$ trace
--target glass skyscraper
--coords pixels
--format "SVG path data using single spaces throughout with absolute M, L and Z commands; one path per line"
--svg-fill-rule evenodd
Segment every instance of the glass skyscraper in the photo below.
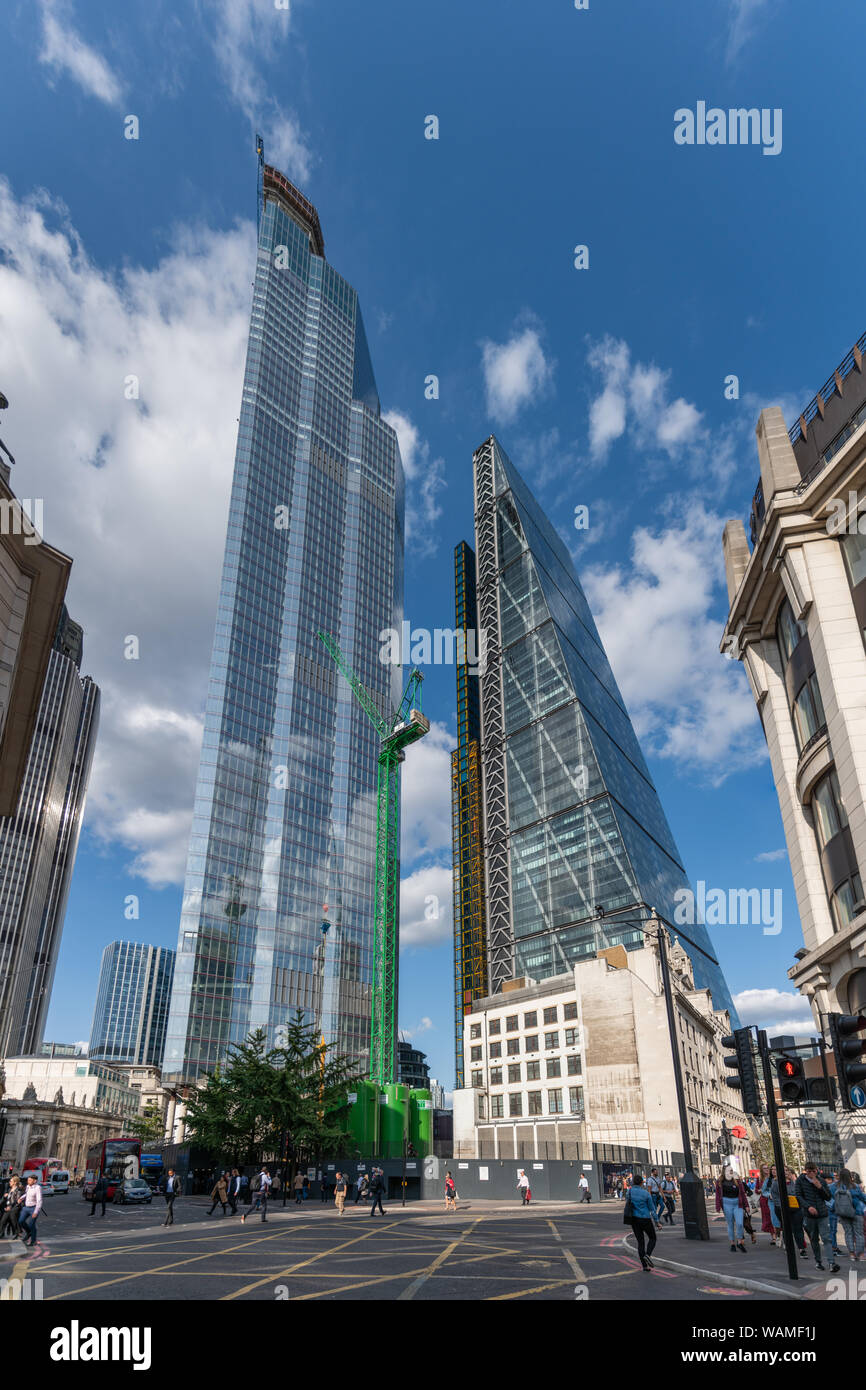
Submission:
M 689 887 L 682 863 L 568 551 L 497 440 L 492 436 L 474 454 L 477 617 L 486 640 L 486 659 L 480 679 L 481 725 L 480 733 L 486 928 L 471 945 L 487 962 L 487 993 L 498 993 L 507 981 L 520 976 L 542 979 L 567 972 L 574 963 L 618 942 L 631 949 L 641 946 L 648 905 L 673 923 L 676 890 Z M 735 1010 L 705 926 L 700 922 L 675 928 L 694 965 L 695 983 L 711 990 L 715 1007 Z M 455 918 L 455 932 L 465 934 L 462 919 Z M 463 938 L 456 951 L 457 958 L 468 949 Z
M 116 941 L 109 944 L 103 952 L 88 1053 L 91 1058 L 117 1063 L 158 1067 L 162 1065 L 175 956 L 174 951 L 139 943 Z
M 37 1053 L 43 1038 L 97 731 L 100 695 L 91 678 L 79 675 L 83 656 L 83 631 L 63 607 L 52 648 L 15 815 L 0 818 L 0 1057 Z
M 356 291 L 327 263 L 317 210 L 277 170 L 264 166 L 252 311 L 228 528 L 164 1063 L 167 1081 L 192 1080 L 258 1026 L 273 1044 L 297 1007 L 338 1047 L 364 1061 L 369 1057 L 378 736 L 316 634 L 329 632 L 383 712 L 399 702 L 401 668 L 380 661 L 380 633 L 402 623 L 404 479 L 395 432 L 383 421 Z

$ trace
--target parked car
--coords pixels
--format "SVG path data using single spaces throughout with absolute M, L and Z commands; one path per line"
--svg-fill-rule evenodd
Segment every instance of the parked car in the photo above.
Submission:
M 152 1190 L 146 1181 L 140 1178 L 134 1178 L 125 1180 L 115 1186 L 113 1201 L 118 1204 L 152 1202 L 153 1195 Z
M 70 1185 L 70 1176 L 68 1172 L 64 1170 L 58 1170 L 50 1174 L 49 1181 L 50 1188 L 53 1193 L 68 1193 Z

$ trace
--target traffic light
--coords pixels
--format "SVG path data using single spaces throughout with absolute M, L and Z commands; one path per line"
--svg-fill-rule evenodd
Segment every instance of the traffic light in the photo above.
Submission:
M 416 1151 L 414 1144 L 410 1141 L 407 1147 L 407 1157 L 411 1158 L 415 1158 L 417 1156 Z
M 839 1093 L 839 1103 L 842 1109 L 850 1111 L 860 1108 L 854 1104 L 851 1095 L 852 1088 L 861 1084 L 866 1078 L 866 1062 L 860 1060 L 866 1050 L 866 1039 L 856 1035 L 866 1028 L 866 1020 L 863 1016 L 832 1014 L 828 1018 L 831 1045 L 835 1061 Z
M 746 1114 L 757 1116 L 763 1115 L 763 1105 L 755 1067 L 751 1029 L 741 1028 L 721 1039 L 722 1047 L 735 1049 L 736 1056 L 722 1058 L 724 1066 L 737 1069 L 737 1076 L 726 1077 L 726 1083 L 741 1092 L 743 1108 Z
M 782 1104 L 786 1106 L 803 1105 L 807 1099 L 807 1083 L 802 1059 L 798 1056 L 782 1055 L 776 1059 L 776 1068 Z

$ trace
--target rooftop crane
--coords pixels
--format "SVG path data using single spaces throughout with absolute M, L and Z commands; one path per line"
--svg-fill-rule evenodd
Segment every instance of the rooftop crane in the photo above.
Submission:
M 381 1086 L 396 1081 L 397 988 L 399 936 L 399 881 L 400 765 L 405 757 L 405 748 L 429 732 L 430 724 L 420 708 L 422 675 L 416 667 L 412 669 L 398 710 L 387 719 L 381 714 L 371 695 L 345 660 L 337 642 L 327 633 L 321 631 L 316 635 L 326 648 L 379 735 L 380 751 L 378 760 L 374 930 L 370 1078 Z

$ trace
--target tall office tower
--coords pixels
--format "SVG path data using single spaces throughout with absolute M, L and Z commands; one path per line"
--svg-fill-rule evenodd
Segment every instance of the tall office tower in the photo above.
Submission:
M 489 995 L 495 994 L 516 977 L 543 979 L 570 971 L 574 963 L 620 941 L 628 949 L 640 949 L 649 907 L 674 922 L 676 890 L 688 887 L 684 869 L 568 551 L 497 440 L 492 436 L 474 454 L 475 523 L 478 619 L 487 647 L 481 686 L 481 755 Z M 715 1007 L 736 1014 L 704 924 L 700 922 L 675 928 L 693 962 L 696 985 L 711 990 Z
M 171 950 L 133 942 L 115 941 L 106 946 L 103 952 L 89 1046 L 89 1057 L 114 1063 L 158 1067 L 162 1064 L 175 955 Z
M 480 705 L 479 664 L 462 661 L 456 665 L 458 745 L 452 756 L 453 911 L 455 972 L 455 1053 L 456 1087 L 464 1087 L 463 1017 L 473 1001 L 487 994 L 487 963 L 484 894 L 482 794 L 480 760 Z M 463 652 L 479 654 L 474 551 L 463 541 L 455 549 L 456 630 L 463 633 Z
M 380 634 L 402 623 L 404 483 L 396 433 L 383 421 L 356 291 L 327 263 L 317 211 L 279 172 L 264 165 L 253 303 L 225 554 L 164 1062 L 166 1081 L 193 1080 L 254 1029 L 264 1028 L 271 1045 L 297 1007 L 341 1050 L 367 1061 L 370 1039 L 378 739 L 374 727 L 315 634 L 330 632 L 382 711 L 399 703 L 401 669 L 380 661 Z
M 13 815 L 0 818 L 0 1056 L 33 1054 L 39 1051 L 47 1014 L 98 725 L 99 691 L 91 679 L 80 675 L 83 652 L 82 628 L 71 620 L 64 605 L 53 643 L 17 807 Z
M 863 501 L 866 490 L 866 338 L 863 334 L 788 430 L 779 407 L 761 410 L 756 429 L 760 477 L 751 506 L 751 549 L 742 520 L 727 521 L 723 542 L 730 607 L 721 649 L 744 663 L 767 743 L 805 943 L 794 955 L 788 976 L 810 1002 L 818 1032 L 825 1032 L 827 1014 L 866 1015 L 866 719 L 866 540 Z M 866 1110 L 836 1110 L 846 1167 L 866 1172 Z

